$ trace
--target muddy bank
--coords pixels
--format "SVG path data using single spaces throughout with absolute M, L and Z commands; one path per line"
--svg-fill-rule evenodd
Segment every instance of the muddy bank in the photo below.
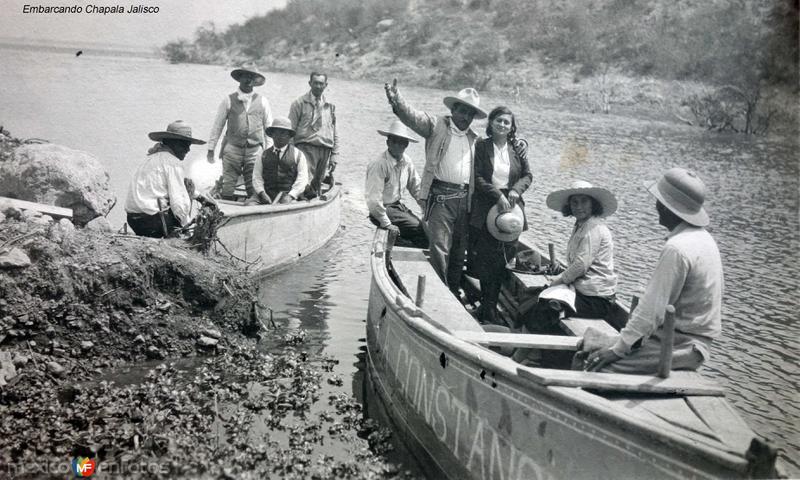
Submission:
M 87 457 L 96 462 L 97 475 L 149 478 L 199 477 L 204 478 L 381 478 L 407 476 L 380 455 L 390 449 L 387 432 L 365 418 L 353 395 L 330 393 L 329 386 L 343 383 L 331 371 L 336 359 L 310 357 L 302 348 L 304 334 L 274 328 L 257 303 L 256 286 L 231 259 L 215 255 L 203 256 L 181 239 L 158 240 L 73 227 L 69 220 L 57 220 L 32 212 L 4 207 L 0 219 L 0 350 L 0 476 L 4 478 L 63 478 L 75 457 Z

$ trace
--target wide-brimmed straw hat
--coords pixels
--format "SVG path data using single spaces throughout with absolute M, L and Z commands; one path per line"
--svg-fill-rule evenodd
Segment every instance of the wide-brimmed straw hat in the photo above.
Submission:
M 387 130 L 382 130 L 378 129 L 377 131 L 379 134 L 387 137 L 392 136 L 402 138 L 414 143 L 418 143 L 418 140 L 413 138 L 410 131 L 400 120 L 397 119 L 392 122 Z
M 506 242 L 514 241 L 518 238 L 523 230 L 525 221 L 523 211 L 518 203 L 512 209 L 506 212 L 500 213 L 497 205 L 495 205 L 488 211 L 486 223 L 488 231 L 495 239 Z
M 176 120 L 168 125 L 166 131 L 157 131 L 151 132 L 147 135 L 151 140 L 158 141 L 165 139 L 175 139 L 187 141 L 193 144 L 203 144 L 207 143 L 203 140 L 192 137 L 192 128 L 182 120 Z
M 705 195 L 705 186 L 701 179 L 693 172 L 679 167 L 674 167 L 665 172 L 659 180 L 653 183 L 646 182 L 645 186 L 651 194 L 657 198 L 661 203 L 681 219 L 694 226 L 703 227 L 709 224 L 709 217 L 703 206 Z
M 465 88 L 458 92 L 456 96 L 448 96 L 443 99 L 444 103 L 451 111 L 456 103 L 461 103 L 473 108 L 476 112 L 475 118 L 485 118 L 489 115 L 484 110 L 480 108 L 480 98 L 478 92 L 473 88 Z
M 231 71 L 230 76 L 238 82 L 241 75 L 247 73 L 257 76 L 253 86 L 260 86 L 264 84 L 266 79 L 262 73 L 258 71 L 257 66 L 253 62 L 249 62 Z
M 589 181 L 578 180 L 573 182 L 569 188 L 554 191 L 549 194 L 546 199 L 546 205 L 550 208 L 557 211 L 562 211 L 572 195 L 586 195 L 592 197 L 602 205 L 603 212 L 600 216 L 604 217 L 609 216 L 615 212 L 618 206 L 617 201 L 613 193 L 605 188 L 593 186 Z
M 293 137 L 296 133 L 292 126 L 291 122 L 288 118 L 284 117 L 275 117 L 272 122 L 270 126 L 265 129 L 267 135 L 271 136 L 273 131 L 277 129 L 285 130 L 290 132 Z

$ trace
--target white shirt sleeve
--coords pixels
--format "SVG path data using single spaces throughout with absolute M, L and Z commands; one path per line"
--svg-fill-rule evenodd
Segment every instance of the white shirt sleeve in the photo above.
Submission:
M 225 96 L 225 97 L 219 106 L 210 131 L 207 150 L 214 151 L 217 144 L 220 138 L 227 119 L 228 114 L 230 107 L 230 96 Z
M 295 148 L 297 164 L 297 175 L 295 180 L 289 193 L 296 200 L 304 191 L 308 182 L 308 170 L 306 157 L 303 152 Z
M 365 198 L 370 215 L 379 222 L 380 227 L 385 228 L 389 226 L 391 222 L 386 212 L 386 208 L 383 204 L 383 194 L 385 174 L 382 170 L 382 162 L 378 161 L 374 161 L 368 165 L 367 169 L 365 189 Z
M 265 192 L 263 176 L 263 167 L 262 160 L 263 154 L 256 157 L 251 181 L 255 196 L 258 196 L 260 193 Z
M 184 173 L 182 167 L 174 165 L 166 165 L 165 172 L 167 176 L 167 184 L 170 207 L 176 217 L 180 222 L 182 226 L 186 226 L 193 218 L 192 200 L 189 196 L 184 183 Z

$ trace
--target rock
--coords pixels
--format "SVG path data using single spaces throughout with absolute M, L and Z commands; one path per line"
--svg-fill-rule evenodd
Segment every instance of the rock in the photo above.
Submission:
M 201 331 L 200 334 L 211 338 L 218 339 L 222 336 L 221 332 L 215 329 L 211 328 L 206 328 Z
M 80 344 L 81 349 L 85 351 L 88 350 L 92 349 L 94 345 L 93 344 L 91 341 L 82 341 Z
M 47 237 L 57 243 L 62 243 L 72 237 L 75 231 L 75 227 L 71 221 L 63 217 L 59 222 L 51 224 Z
M 7 218 L 16 220 L 20 220 L 22 217 L 22 211 L 18 208 L 6 203 L 2 203 L 4 204 L 0 204 L 0 210 Z
M 148 358 L 155 359 L 164 359 L 165 357 L 162 351 L 156 347 L 151 345 L 147 348 L 146 353 L 148 357 Z
M 95 231 L 104 232 L 111 232 L 112 228 L 108 220 L 104 217 L 97 217 L 86 224 L 85 228 Z
M 145 343 L 145 339 L 143 335 L 140 334 L 135 337 L 133 341 L 136 344 L 141 344 Z
M 197 345 L 204 348 L 210 348 L 215 346 L 219 343 L 218 339 L 205 336 L 200 336 L 198 340 L 197 341 Z
M 376 24 L 376 28 L 380 30 L 386 30 L 390 28 L 394 25 L 395 21 L 394 19 L 385 19 L 380 21 Z
M 47 362 L 47 370 L 54 375 L 58 377 L 63 377 L 66 373 L 66 369 L 61 365 L 55 361 Z
M 109 175 L 97 159 L 90 154 L 54 144 L 24 144 L 15 149 L 12 158 L 8 161 L 0 163 L 0 195 L 73 209 L 74 222 L 81 226 L 99 216 L 105 216 L 116 203 L 116 199 L 109 186 Z
M 48 226 L 54 222 L 54 220 L 51 216 L 47 215 L 42 215 L 40 216 L 35 217 L 30 221 L 33 223 L 39 225 L 43 225 Z
M 0 212 L 0 223 L 3 223 L 5 221 L 6 217 L 5 212 L 4 214 L 1 210 Z
M 24 367 L 30 361 L 30 357 L 29 357 L 25 355 L 17 354 L 13 359 L 13 364 L 18 368 Z
M 14 247 L 7 251 L 0 253 L 0 268 L 20 268 L 29 266 L 32 262 L 25 252 L 18 248 Z
M 36 210 L 26 209 L 22 211 L 22 218 L 27 221 L 31 220 L 37 217 L 41 217 L 42 213 Z
M 0 386 L 6 385 L 8 380 L 10 380 L 16 376 L 16 368 L 14 363 L 12 360 L 12 354 L 9 352 L 0 352 Z

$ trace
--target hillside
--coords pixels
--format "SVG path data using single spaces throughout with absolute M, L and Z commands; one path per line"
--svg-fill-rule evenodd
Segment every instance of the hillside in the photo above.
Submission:
M 298 72 L 321 70 L 341 77 L 385 81 L 396 75 L 406 83 L 455 89 L 468 85 L 517 97 L 524 96 L 571 100 L 592 110 L 608 111 L 613 105 L 654 104 L 661 107 L 667 101 L 676 112 L 680 104 L 700 121 L 714 117 L 715 103 L 736 103 L 743 116 L 732 123 L 718 117 L 713 126 L 755 132 L 759 115 L 769 122 L 770 101 L 777 106 L 787 104 L 781 95 L 796 94 L 798 79 L 798 5 L 796 0 L 681 0 L 667 4 L 653 0 L 599 0 L 576 3 L 547 0 L 322 0 L 294 0 L 283 8 L 219 32 L 211 23 L 197 30 L 194 40 L 173 42 L 163 48 L 165 56 L 172 62 L 231 64 L 254 58 L 268 70 Z M 664 81 L 707 86 L 674 93 Z

